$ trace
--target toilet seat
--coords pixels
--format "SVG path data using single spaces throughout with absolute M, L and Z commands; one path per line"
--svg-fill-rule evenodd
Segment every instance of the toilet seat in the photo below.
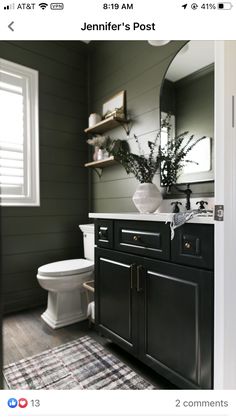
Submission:
M 47 264 L 42 266 L 38 269 L 38 274 L 41 276 L 46 276 L 44 277 L 51 276 L 49 277 L 67 276 L 79 274 L 87 272 L 92 272 L 94 267 L 94 262 L 86 259 L 72 259 L 68 260 L 64 260 Z

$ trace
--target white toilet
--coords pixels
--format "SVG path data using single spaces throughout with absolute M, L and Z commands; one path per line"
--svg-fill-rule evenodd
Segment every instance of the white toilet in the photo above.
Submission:
M 37 278 L 40 286 L 48 291 L 48 303 L 46 311 L 42 314 L 42 318 L 48 325 L 54 329 L 59 328 L 86 319 L 86 299 L 85 292 L 82 285 L 85 281 L 93 279 L 94 263 L 94 224 L 79 225 L 83 233 L 84 251 L 85 259 L 77 259 L 65 260 L 47 264 L 42 266 L 38 269 Z

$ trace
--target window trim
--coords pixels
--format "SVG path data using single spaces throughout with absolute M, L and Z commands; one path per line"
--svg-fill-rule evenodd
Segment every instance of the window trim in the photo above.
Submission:
M 25 175 L 25 182 L 26 190 L 24 195 L 9 195 L 0 193 L 0 206 L 40 206 L 40 182 L 39 159 L 39 106 L 38 71 L 15 63 L 4 59 L 0 58 L 0 69 L 23 78 L 26 88 L 24 97 L 26 102 L 25 108 L 27 113 L 25 123 L 26 129 L 24 141 L 24 161 L 27 160 L 27 172 Z

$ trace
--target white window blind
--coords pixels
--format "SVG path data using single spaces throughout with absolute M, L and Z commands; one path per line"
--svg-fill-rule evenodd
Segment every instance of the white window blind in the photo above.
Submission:
M 1 120 L 0 125 L 0 201 L 1 205 L 39 205 L 39 167 L 38 136 L 38 75 L 37 71 L 0 59 L 0 116 Z

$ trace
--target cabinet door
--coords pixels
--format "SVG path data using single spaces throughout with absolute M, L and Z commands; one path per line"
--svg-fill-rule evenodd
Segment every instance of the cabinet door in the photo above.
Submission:
M 211 272 L 193 268 L 183 267 L 177 265 L 149 260 L 145 262 L 144 267 L 140 272 L 141 278 L 142 307 L 141 344 L 142 357 L 145 362 L 168 379 L 182 388 L 212 388 L 212 362 L 213 334 L 213 276 Z
M 135 274 L 136 266 L 132 256 L 103 249 L 96 249 L 96 272 L 95 276 L 96 304 L 96 323 L 99 330 L 106 336 L 110 338 L 127 350 L 132 353 L 136 353 L 137 331 L 136 299 L 137 297 L 134 288 Z

